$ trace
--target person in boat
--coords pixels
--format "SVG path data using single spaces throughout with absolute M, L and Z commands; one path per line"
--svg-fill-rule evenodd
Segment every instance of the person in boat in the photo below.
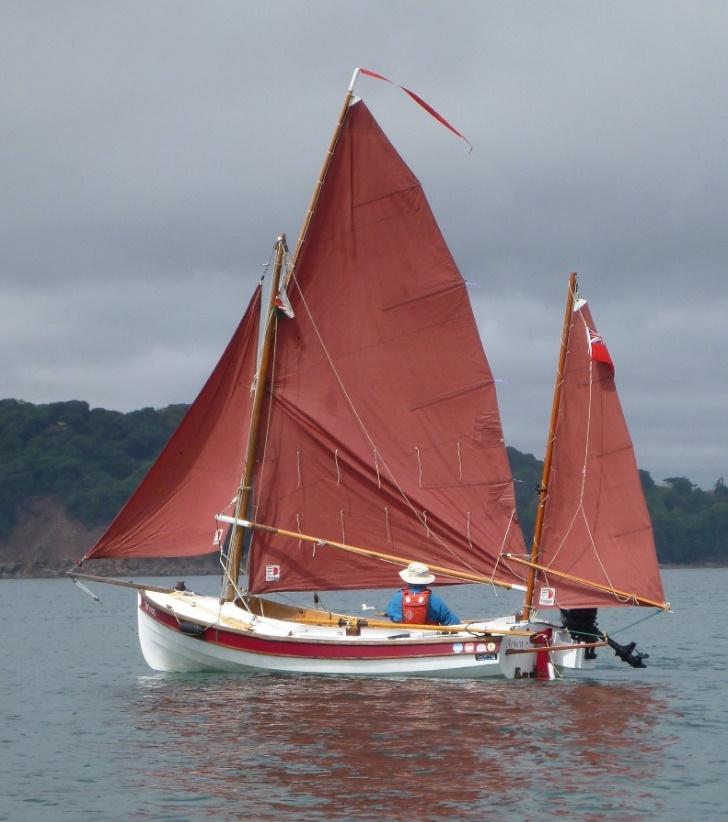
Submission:
M 446 625 L 454 625 L 460 622 L 458 616 L 450 610 L 442 598 L 432 592 L 427 586 L 434 581 L 435 577 L 424 563 L 412 562 L 398 574 L 408 586 L 393 595 L 387 606 L 385 613 L 393 622 L 400 623 Z

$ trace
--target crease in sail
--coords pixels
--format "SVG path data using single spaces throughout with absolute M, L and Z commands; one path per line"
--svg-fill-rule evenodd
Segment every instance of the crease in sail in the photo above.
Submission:
M 215 516 L 236 495 L 243 469 L 244 439 L 250 424 L 251 401 L 250 392 L 256 369 L 258 335 L 262 290 L 258 286 L 243 317 L 214 370 L 176 430 L 141 483 L 98 542 L 83 558 L 166 557 L 195 556 L 218 551 L 220 547 L 215 541 L 216 527 Z
M 362 101 L 350 107 L 292 279 L 296 286 L 288 289 L 296 318 L 277 324 L 275 373 L 268 387 L 268 423 L 265 462 L 260 455 L 254 502 L 258 521 L 329 540 L 347 543 L 461 570 L 470 570 L 520 583 L 522 575 L 505 566 L 500 553 L 524 551 L 493 382 L 461 276 L 435 222 L 420 185 L 388 141 Z M 251 592 L 292 591 L 391 587 L 397 578 L 389 564 L 256 532 L 251 552 L 249 585 Z M 266 580 L 266 566 L 280 566 L 280 576 Z M 419 448 L 424 461 L 421 478 L 414 448 Z
M 446 394 L 437 395 L 418 402 L 412 406 L 411 410 L 415 411 L 425 407 L 450 400 L 467 393 L 483 388 L 492 383 L 492 379 L 490 383 L 485 381 L 475 384 L 455 388 Z
M 633 447 L 614 382 L 614 366 L 600 355 L 595 355 L 593 341 L 596 327 L 587 303 L 579 300 L 572 314 L 572 329 L 564 370 L 539 558 L 540 565 L 606 586 L 614 591 L 598 591 L 543 572 L 543 576 L 555 591 L 555 604 L 563 608 L 600 607 L 634 604 L 633 598 L 616 593 L 624 592 L 657 602 L 664 601 L 651 524 L 643 494 Z M 534 605 L 538 600 L 538 584 L 534 593 Z
M 421 300 L 426 300 L 447 292 L 452 289 L 465 288 L 465 282 L 461 283 L 449 283 L 434 290 L 422 293 L 416 294 L 396 303 L 382 306 L 381 309 L 387 311 L 396 309 L 406 305 L 410 305 Z

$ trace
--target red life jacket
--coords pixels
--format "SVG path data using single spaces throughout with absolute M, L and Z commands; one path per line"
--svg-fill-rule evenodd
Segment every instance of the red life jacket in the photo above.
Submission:
M 408 589 L 403 589 L 402 594 L 402 602 L 403 622 L 414 624 L 435 624 L 432 620 L 428 619 L 428 606 L 431 593 L 430 589 L 425 589 L 419 592 L 415 592 Z

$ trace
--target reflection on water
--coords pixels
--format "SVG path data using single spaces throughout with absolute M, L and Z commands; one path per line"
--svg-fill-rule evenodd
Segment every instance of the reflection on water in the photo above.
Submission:
M 324 820 L 486 819 L 492 816 L 529 818 L 560 813 L 570 818 L 636 820 L 660 813 L 661 799 L 653 780 L 666 740 L 651 733 L 651 727 L 667 706 L 649 685 L 585 681 L 537 683 L 253 676 L 158 676 L 138 678 L 136 690 L 117 693 L 117 706 L 137 727 L 134 744 L 142 761 L 155 763 L 154 770 L 140 769 L 138 789 L 146 796 L 157 795 L 154 811 L 185 819 L 184 804 L 193 803 L 195 817 Z

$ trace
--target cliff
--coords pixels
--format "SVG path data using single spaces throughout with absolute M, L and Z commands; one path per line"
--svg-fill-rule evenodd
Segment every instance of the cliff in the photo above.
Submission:
M 64 575 L 95 542 L 104 530 L 105 525 L 90 527 L 69 516 L 59 499 L 52 497 L 41 497 L 18 505 L 16 511 L 16 526 L 8 537 L 0 538 L 0 578 L 37 577 L 54 577 Z M 83 566 L 83 571 L 94 574 L 121 576 L 157 576 L 203 574 L 220 574 L 219 555 L 213 554 L 203 557 L 187 559 L 97 560 Z
M 0 577 L 56 576 L 64 573 L 91 547 L 126 501 L 182 418 L 187 407 L 178 404 L 161 409 L 146 408 L 124 414 L 99 408 L 91 409 L 86 402 L 72 401 L 38 405 L 11 399 L 0 400 Z M 721 565 L 728 563 L 728 487 L 720 477 L 712 490 L 701 490 L 685 477 L 675 476 L 656 483 L 647 471 L 639 471 L 653 524 L 659 559 L 662 564 Z M 168 575 L 221 572 L 217 553 L 200 558 L 171 560 L 94 561 L 83 567 L 90 573 L 125 575 Z M 535 456 L 507 448 L 514 478 L 519 517 L 529 545 L 534 520 L 542 463 Z

